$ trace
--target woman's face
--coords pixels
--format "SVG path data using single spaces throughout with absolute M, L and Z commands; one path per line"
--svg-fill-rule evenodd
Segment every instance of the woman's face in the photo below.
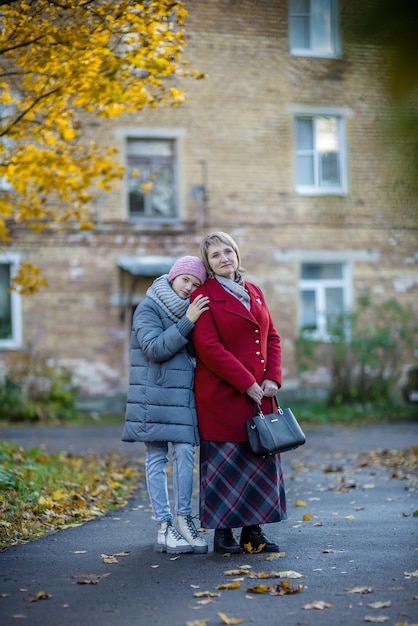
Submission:
M 191 275 L 179 275 L 172 281 L 171 285 L 173 289 L 180 298 L 185 299 L 189 298 L 190 296 L 201 284 L 199 279 Z
M 214 274 L 220 276 L 234 280 L 236 271 L 238 268 L 238 258 L 233 248 L 227 244 L 221 243 L 219 244 L 211 244 L 207 250 L 207 256 L 210 267 Z

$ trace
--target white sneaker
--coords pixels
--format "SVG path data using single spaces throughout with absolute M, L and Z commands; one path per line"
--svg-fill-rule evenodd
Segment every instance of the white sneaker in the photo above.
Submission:
M 208 547 L 203 537 L 199 535 L 194 523 L 191 515 L 184 516 L 179 514 L 175 514 L 175 521 L 176 527 L 181 536 L 191 545 L 194 553 L 204 553 L 208 552 Z
M 193 548 L 172 524 L 171 520 L 159 524 L 157 543 L 155 547 L 155 552 L 164 552 L 176 554 L 181 553 L 189 553 L 193 552 Z

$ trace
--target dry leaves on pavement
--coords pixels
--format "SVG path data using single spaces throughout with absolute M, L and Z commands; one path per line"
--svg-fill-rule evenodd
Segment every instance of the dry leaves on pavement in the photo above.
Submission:
M 138 482 L 144 475 L 140 468 L 132 464 L 127 457 L 115 452 L 111 452 L 99 457 L 91 455 L 75 455 L 65 452 L 47 454 L 36 448 L 27 450 L 9 443 L 0 443 L 0 550 L 39 538 L 45 534 L 80 524 L 125 505 L 127 500 L 138 486 Z

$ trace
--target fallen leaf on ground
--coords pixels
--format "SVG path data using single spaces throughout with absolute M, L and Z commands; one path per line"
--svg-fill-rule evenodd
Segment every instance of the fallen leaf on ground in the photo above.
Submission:
M 37 602 L 37 601 L 49 599 L 51 596 L 44 591 L 40 591 L 34 596 L 30 596 L 26 598 L 25 597 L 25 602 L 31 603 L 32 602 Z
M 248 574 L 249 578 L 256 579 L 262 579 L 269 578 L 271 577 L 271 573 L 267 572 L 258 572 L 260 573 L 255 572 L 251 572 Z
M 314 601 L 312 602 L 307 604 L 302 606 L 302 608 L 307 610 L 311 609 L 315 609 L 322 610 L 326 608 L 332 608 L 332 604 L 324 602 L 325 601 Z
M 197 610 L 200 610 L 201 606 L 205 606 L 208 604 L 212 603 L 214 600 L 210 598 L 204 598 L 200 600 L 197 600 L 197 606 L 190 607 Z
M 418 570 L 413 571 L 415 572 L 404 572 L 404 575 L 406 579 L 409 579 L 413 577 L 418 577 Z
M 231 618 L 226 615 L 226 614 L 219 612 L 218 614 L 222 621 L 226 624 L 230 626 L 240 624 L 245 621 L 243 618 Z
M 307 506 L 307 504 L 306 502 L 301 500 L 297 500 L 294 504 L 295 507 L 303 507 Z
M 265 585 L 259 584 L 261 585 L 255 586 L 257 587 L 248 588 L 247 591 L 249 593 L 260 593 L 258 594 L 269 593 L 272 589 L 272 587 Z
M 118 563 L 119 561 L 117 557 L 121 557 L 130 556 L 131 552 L 122 552 L 114 554 L 111 555 L 101 554 L 101 558 L 102 557 L 104 562 L 107 563 Z
M 286 552 L 273 552 L 275 553 L 270 553 L 269 556 L 266 557 L 266 561 L 270 561 L 278 558 L 282 558 L 286 557 Z
M 303 577 L 303 575 L 295 571 L 291 570 L 285 571 L 273 571 L 269 573 L 263 572 L 258 573 L 256 572 L 249 572 L 249 578 L 289 578 L 294 579 Z
M 218 585 L 216 588 L 220 590 L 228 590 L 237 589 L 241 587 L 241 583 L 237 582 L 233 582 L 235 583 L 226 583 Z
M 349 593 L 358 593 L 365 594 L 372 593 L 373 589 L 369 587 L 352 587 L 354 588 L 349 588 L 345 590 Z
M 199 597 L 197 598 L 204 597 L 218 597 L 221 595 L 219 594 L 214 592 L 208 591 L 203 591 L 199 592 L 195 592 L 194 594 L 194 597 Z
M 73 576 L 71 577 L 76 579 L 76 584 L 98 584 L 101 578 L 105 578 L 109 576 L 109 573 L 105 573 L 103 574 L 81 574 L 71 575 Z
M 250 542 L 244 544 L 244 548 L 248 553 L 252 553 L 253 554 L 261 552 L 264 548 L 265 547 L 265 543 L 263 544 L 261 544 L 257 547 L 252 547 L 254 546 Z
M 301 592 L 304 588 L 303 585 L 298 585 L 294 587 L 292 585 L 289 581 L 282 581 L 273 587 L 271 591 L 271 595 L 280 595 L 278 596 L 288 595 Z
M 86 585 L 89 584 L 95 585 L 99 583 L 99 580 L 97 579 L 82 579 L 77 581 L 77 584 L 81 585 L 86 584 Z
M 206 626 L 209 622 L 211 620 L 207 619 L 202 619 L 204 620 L 187 621 L 186 624 L 186 626 Z
M 391 605 L 391 601 L 378 601 L 376 602 L 375 602 L 367 604 L 367 606 L 374 609 L 385 608 L 390 607 Z
M 118 559 L 116 557 L 109 555 L 110 556 L 105 555 L 101 555 L 103 559 L 103 562 L 106 563 L 110 564 L 119 563 Z
M 385 616 L 379 616 L 375 617 L 371 616 L 365 616 L 364 621 L 368 622 L 377 623 L 383 623 L 387 621 L 389 621 L 389 617 Z

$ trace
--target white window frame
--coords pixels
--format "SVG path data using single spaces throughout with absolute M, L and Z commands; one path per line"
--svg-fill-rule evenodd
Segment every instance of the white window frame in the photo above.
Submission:
M 292 5 L 292 0 L 289 0 L 289 46 L 290 54 L 296 56 L 305 56 L 331 58 L 341 58 L 341 41 L 339 21 L 339 4 L 338 0 L 329 0 L 330 6 L 330 39 L 331 51 L 324 51 L 315 47 L 314 43 L 315 39 L 314 33 L 315 21 L 313 18 L 314 12 L 320 8 L 319 3 L 323 0 L 308 0 L 309 4 L 308 11 L 303 15 L 308 19 L 310 36 L 310 46 L 301 48 L 292 45 L 292 22 L 300 14 L 293 10 Z
M 15 290 L 10 292 L 11 304 L 12 330 L 12 337 L 8 339 L 0 339 L 0 350 L 5 349 L 15 350 L 21 348 L 22 344 L 22 296 Z M 4 254 L 0 254 L 0 263 L 9 265 L 11 278 L 16 276 L 20 263 L 20 255 L 14 253 Z
M 149 128 L 145 129 L 129 128 L 121 128 L 116 131 L 116 135 L 121 139 L 121 155 L 123 164 L 126 169 L 128 162 L 128 140 L 142 139 L 149 140 L 165 140 L 174 142 L 173 153 L 174 183 L 174 194 L 175 214 L 171 216 L 136 216 L 130 215 L 129 206 L 129 198 L 127 180 L 125 175 L 125 183 L 123 191 L 123 204 L 127 221 L 135 223 L 157 224 L 164 223 L 176 223 L 180 222 L 182 213 L 181 198 L 181 175 L 182 169 L 180 143 L 181 137 L 185 134 L 182 129 Z
M 340 109 L 328 108 L 314 108 L 310 109 L 304 107 L 293 111 L 294 115 L 295 159 L 295 191 L 300 195 L 347 195 L 347 157 L 346 134 L 346 112 Z M 314 128 L 314 145 L 313 150 L 303 150 L 298 148 L 297 121 L 301 119 L 310 119 L 315 127 L 315 121 L 322 117 L 328 117 L 337 119 L 338 129 L 338 135 L 340 180 L 339 185 L 331 186 L 321 185 L 320 176 L 320 151 L 317 144 L 317 135 Z M 314 185 L 304 185 L 299 182 L 298 177 L 298 168 L 297 164 L 298 156 L 312 153 L 314 161 Z
M 327 329 L 326 294 L 326 289 L 336 287 L 342 289 L 343 301 L 343 312 L 346 313 L 352 310 L 352 275 L 351 266 L 347 261 L 340 258 L 333 258 L 327 255 L 327 257 L 311 259 L 305 258 L 300 262 L 299 297 L 299 306 L 298 327 L 300 332 L 312 339 L 318 341 L 329 342 L 333 341 L 333 337 L 329 333 Z M 306 279 L 302 278 L 302 266 L 309 264 L 321 265 L 334 264 L 340 264 L 342 268 L 342 278 L 310 279 Z M 315 291 L 316 309 L 316 330 L 303 330 L 302 321 L 302 291 Z

